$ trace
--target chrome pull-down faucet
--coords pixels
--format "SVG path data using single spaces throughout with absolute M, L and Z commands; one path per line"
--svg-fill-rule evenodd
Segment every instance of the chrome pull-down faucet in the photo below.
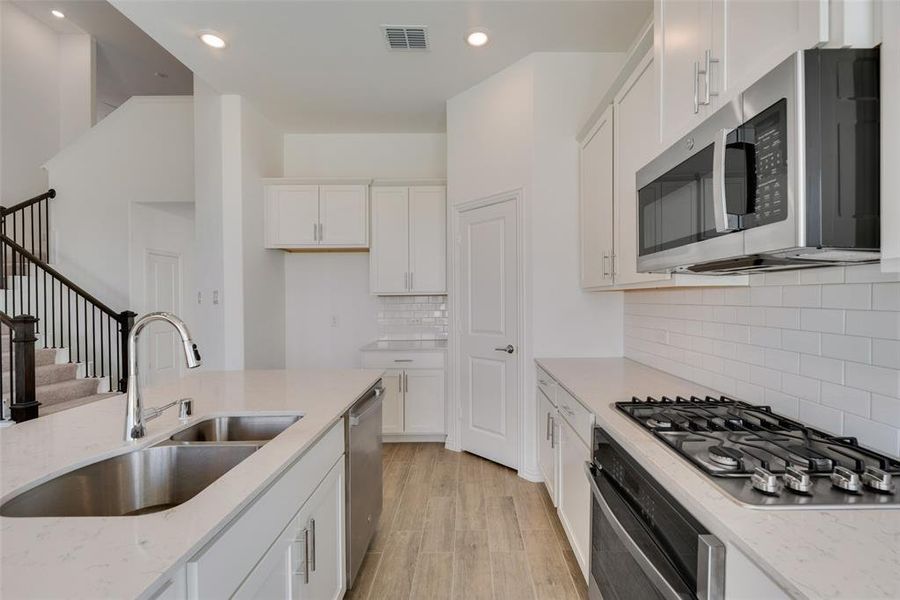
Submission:
M 137 343 L 141 330 L 153 321 L 165 321 L 175 328 L 180 337 L 185 355 L 187 367 L 191 369 L 199 367 L 202 363 L 200 355 L 196 344 L 192 341 L 190 333 L 184 322 L 174 314 L 165 312 L 153 312 L 143 316 L 135 322 L 129 334 L 127 342 L 128 356 L 128 378 L 125 423 L 125 441 L 132 441 L 145 436 L 144 421 L 157 416 L 163 411 L 176 403 L 154 409 L 143 410 L 139 380 L 137 350 Z M 181 415 L 190 414 L 191 404 L 186 407 L 180 407 Z

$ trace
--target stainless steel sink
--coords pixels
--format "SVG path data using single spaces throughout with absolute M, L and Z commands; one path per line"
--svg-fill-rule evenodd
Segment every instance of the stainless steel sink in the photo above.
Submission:
M 0 515 L 7 517 L 121 516 L 134 516 L 166 510 L 186 502 L 253 453 L 259 445 L 246 444 L 217 446 L 163 445 L 135 451 L 88 465 L 50 480 L 9 500 L 0 507 Z
M 226 442 L 264 442 L 272 439 L 289 427 L 300 420 L 301 416 L 291 415 L 284 416 L 280 415 L 269 416 L 228 416 L 211 418 L 199 422 L 184 430 L 177 433 L 169 438 L 174 442 L 190 443 L 207 442 L 219 443 Z

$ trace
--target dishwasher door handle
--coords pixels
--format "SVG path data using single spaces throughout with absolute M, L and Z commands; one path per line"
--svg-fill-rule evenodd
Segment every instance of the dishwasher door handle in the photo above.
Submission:
M 365 410 L 358 414 L 349 414 L 349 423 L 351 427 L 355 427 L 359 425 L 361 420 L 365 418 L 370 413 L 378 408 L 381 404 L 381 397 L 384 391 L 383 387 L 377 387 L 373 389 L 374 393 L 368 407 Z

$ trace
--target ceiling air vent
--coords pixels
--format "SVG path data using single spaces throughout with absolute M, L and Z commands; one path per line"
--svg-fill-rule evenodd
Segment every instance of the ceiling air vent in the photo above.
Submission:
M 429 49 L 427 32 L 427 28 L 423 26 L 383 26 L 387 44 L 391 50 L 399 50 L 408 51 L 410 50 L 421 51 Z

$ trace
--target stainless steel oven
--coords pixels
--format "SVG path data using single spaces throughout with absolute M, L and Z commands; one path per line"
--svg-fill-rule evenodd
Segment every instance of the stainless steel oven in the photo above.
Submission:
M 818 49 L 795 53 L 637 173 L 638 232 L 637 267 L 642 272 L 683 271 L 705 273 L 730 273 L 873 261 L 879 258 L 880 241 L 879 130 L 879 49 Z
M 724 598 L 725 582 L 725 546 L 695 519 L 601 428 L 594 429 L 594 461 L 585 465 L 592 490 L 589 596 L 591 600 L 651 600 L 655 599 L 682 600 L 688 599 L 717 600 Z

